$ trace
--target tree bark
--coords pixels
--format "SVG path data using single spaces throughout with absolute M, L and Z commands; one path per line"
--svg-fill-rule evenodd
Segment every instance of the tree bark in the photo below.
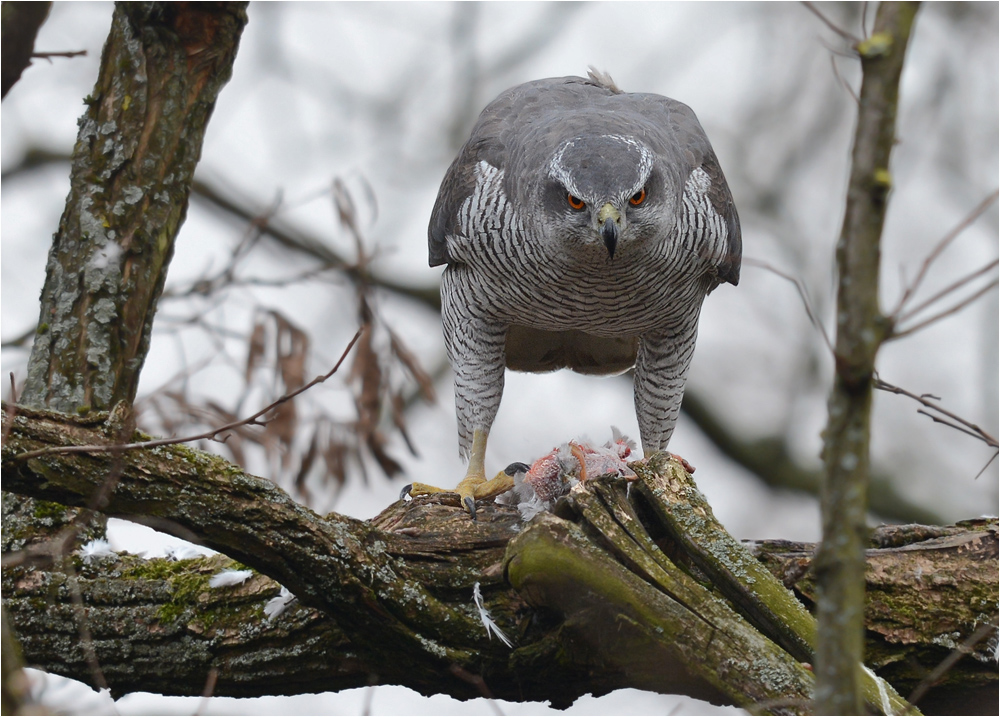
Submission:
M 761 562 L 721 531 L 686 472 L 657 458 L 637 466 L 640 482 L 589 480 L 549 513 L 525 525 L 515 510 L 486 505 L 478 522 L 469 521 L 452 495 L 395 504 L 370 522 L 332 514 L 322 517 L 296 504 L 270 482 L 251 476 L 217 457 L 179 446 L 113 452 L 51 453 L 58 446 L 107 446 L 114 443 L 99 415 L 79 417 L 21 409 L 11 418 L 3 414 L 10 429 L 3 451 L 3 488 L 65 504 L 84 504 L 105 485 L 112 464 L 121 472 L 103 510 L 218 549 L 260 573 L 239 587 L 210 589 L 207 578 L 230 561 L 221 557 L 175 562 L 124 555 L 88 564 L 74 558 L 97 656 L 113 694 L 151 688 L 169 694 L 201 694 L 209 669 L 219 670 L 214 694 L 246 696 L 331 690 L 376 683 L 403 684 L 425 694 L 447 694 L 463 699 L 487 694 L 513 700 L 546 700 L 563 707 L 585 693 L 601 694 L 626 686 L 693 696 L 780 713 L 809 711 L 813 677 L 801 663 L 812 619 L 763 565 L 794 587 L 808 604 L 816 592 L 808 568 L 811 547 L 781 543 L 757 550 Z M 878 533 L 883 544 L 869 553 L 873 597 L 868 616 L 871 663 L 907 692 L 980 625 L 996 619 L 997 528 L 995 519 L 951 528 L 914 528 Z M 91 683 L 63 574 L 27 563 L 4 570 L 4 596 L 29 662 Z M 996 674 L 985 642 L 947 676 L 953 684 L 996 691 Z M 260 609 L 279 590 L 273 579 L 297 595 L 300 605 L 269 623 Z M 477 582 L 491 616 L 515 643 L 512 650 L 488 635 L 471 597 Z
M 245 3 L 118 3 L 94 91 L 88 98 L 73 154 L 70 194 L 49 254 L 38 323 L 21 402 L 76 414 L 120 406 L 117 432 L 129 436 L 133 428 L 131 406 L 148 348 L 157 301 L 162 291 L 177 232 L 184 220 L 194 170 L 200 156 L 204 133 L 217 96 L 229 78 L 245 20 Z M 89 511 L 78 513 L 5 495 L 3 499 L 4 548 L 36 542 L 58 550 L 71 549 L 72 537 L 104 529 Z M 4 94 L 7 89 L 7 31 L 15 3 L 4 3 Z M 104 680 L 91 665 L 99 687 Z
M 38 326 L 22 400 L 23 404 L 68 412 L 109 409 L 119 401 L 132 402 L 148 346 L 150 330 L 178 230 L 184 221 L 193 173 L 201 153 L 204 134 L 218 94 L 228 80 L 246 16 L 244 3 L 120 3 L 114 12 L 111 31 L 102 56 L 100 75 L 81 122 L 73 158 L 70 195 L 50 252 Z
M 823 539 L 817 556 L 819 641 L 816 658 L 818 714 L 860 714 L 865 706 L 862 692 L 864 652 L 864 584 L 869 482 L 870 409 L 876 355 L 889 327 L 879 308 L 878 291 L 881 234 L 892 182 L 888 164 L 894 140 L 900 78 L 911 29 L 919 4 L 907 2 L 880 2 L 871 36 L 857 44 L 863 74 L 844 221 L 836 252 L 838 276 L 835 376 L 828 403 L 828 420 L 824 435 L 823 457 L 825 470 L 821 504 Z

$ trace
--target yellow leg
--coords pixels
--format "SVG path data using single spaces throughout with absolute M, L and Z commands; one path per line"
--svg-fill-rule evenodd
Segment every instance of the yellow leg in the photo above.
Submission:
M 475 501 L 494 497 L 513 488 L 513 478 L 502 471 L 490 480 L 486 480 L 485 467 L 485 456 L 488 433 L 475 428 L 470 454 L 469 466 L 465 476 L 455 489 L 448 490 L 421 483 L 414 483 L 403 491 L 415 496 L 446 492 L 458 493 L 462 504 L 475 520 Z
M 455 489 L 464 505 L 474 519 L 475 517 L 475 503 L 476 489 L 487 482 L 485 474 L 485 453 L 488 434 L 480 429 L 475 429 L 469 458 L 469 465 L 465 476 Z

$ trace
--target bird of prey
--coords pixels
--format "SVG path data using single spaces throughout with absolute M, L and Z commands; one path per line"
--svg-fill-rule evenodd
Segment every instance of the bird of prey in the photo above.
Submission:
M 503 473 L 487 482 L 484 461 L 487 439 L 501 400 L 505 369 L 538 372 L 567 368 L 586 374 L 618 374 L 634 366 L 634 400 L 644 454 L 665 449 L 677 420 L 704 297 L 722 282 L 738 283 L 741 258 L 740 224 L 730 191 L 705 132 L 690 107 L 660 95 L 622 92 L 606 74 L 590 71 L 589 76 L 542 79 L 508 89 L 486 107 L 442 182 L 429 224 L 429 264 L 445 266 L 441 284 L 442 316 L 447 352 L 454 372 L 460 453 L 469 460 L 468 474 L 455 490 L 474 519 L 476 498 L 489 497 L 512 484 Z M 412 494 L 440 491 L 430 486 L 413 484 Z

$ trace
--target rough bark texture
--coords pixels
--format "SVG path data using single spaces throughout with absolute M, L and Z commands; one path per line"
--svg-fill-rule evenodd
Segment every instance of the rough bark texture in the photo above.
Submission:
M 241 32 L 246 22 L 245 3 L 121 3 L 116 6 L 95 89 L 87 99 L 73 155 L 70 193 L 50 251 L 37 328 L 22 399 L 23 404 L 80 414 L 122 406 L 118 430 L 130 435 L 130 409 L 146 354 L 157 302 L 163 287 L 177 232 L 184 220 L 194 169 L 199 159 L 205 130 L 218 94 L 230 77 Z M 4 540 L 43 542 L 58 531 L 62 541 L 71 540 L 89 514 L 42 507 L 14 496 L 3 496 Z M 4 52 L 8 52 L 7 31 L 11 3 L 4 3 Z M 9 68 L 4 54 L 4 93 Z
M 864 708 L 862 690 L 864 649 L 864 551 L 867 540 L 871 392 L 876 354 L 886 334 L 887 324 L 878 306 L 878 278 L 880 262 L 880 240 L 891 183 L 889 160 L 894 141 L 899 82 L 905 54 L 918 3 L 882 3 L 878 7 L 872 36 L 858 44 L 863 74 L 844 222 L 836 253 L 838 273 L 837 324 L 834 383 L 828 402 L 828 421 L 824 436 L 825 480 L 822 495 L 823 541 L 817 556 L 819 641 L 816 659 L 818 714 L 860 714 Z
M 776 712 L 808 712 L 813 677 L 799 661 L 808 647 L 811 617 L 743 547 L 724 534 L 688 477 L 674 462 L 637 465 L 641 480 L 634 485 L 596 480 L 575 491 L 557 509 L 525 526 L 516 511 L 485 505 L 479 522 L 470 522 L 452 495 L 397 504 L 367 523 L 335 514 L 321 517 L 296 504 L 269 482 L 249 475 L 217 457 L 179 446 L 111 453 L 23 453 L 55 446 L 110 444 L 109 430 L 96 414 L 83 418 L 21 409 L 13 418 L 3 454 L 3 488 L 64 504 L 85 503 L 106 481 L 113 464 L 122 472 L 104 510 L 224 551 L 260 573 L 239 587 L 210 589 L 207 578 L 230 560 L 145 561 L 130 555 L 75 565 L 103 673 L 115 695 L 141 688 L 172 694 L 201 694 L 209 669 L 219 670 L 214 694 L 246 696 L 332 690 L 375 683 L 403 684 L 426 694 L 445 693 L 464 699 L 486 693 L 512 700 L 549 700 L 563 706 L 585 693 L 601 694 L 625 686 L 679 693 Z M 909 691 L 983 621 L 996 621 L 997 530 L 995 520 L 952 528 L 913 528 L 870 552 L 872 582 L 885 586 L 869 607 L 869 650 L 899 689 Z M 61 572 L 23 564 L 4 571 L 4 596 L 30 663 L 92 683 L 69 598 L 68 579 Z M 808 565 L 810 546 L 778 544 L 758 556 L 809 603 L 815 593 Z M 996 690 L 996 673 L 984 644 L 947 677 L 956 685 Z M 512 650 L 488 636 L 472 600 L 476 582 L 494 619 L 515 643 Z M 278 589 L 274 579 L 297 595 L 301 604 L 269 623 L 260 610 Z
M 74 151 L 70 195 L 50 252 L 38 326 L 22 403 L 69 412 L 107 410 L 120 400 L 131 404 L 148 345 L 153 318 L 177 234 L 185 216 L 193 173 L 201 152 L 204 133 L 218 94 L 229 78 L 240 35 L 246 20 L 244 3 L 120 3 L 113 14 L 111 33 L 102 54 L 100 75 L 83 117 Z

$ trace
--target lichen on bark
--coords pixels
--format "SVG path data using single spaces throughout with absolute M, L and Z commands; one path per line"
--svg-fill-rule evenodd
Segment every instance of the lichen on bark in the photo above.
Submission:
M 23 404 L 65 411 L 107 410 L 120 400 L 131 404 L 146 354 L 157 301 L 162 290 L 177 233 L 184 220 L 193 173 L 200 155 L 205 130 L 220 89 L 228 81 L 245 18 L 245 3 L 179 6 L 166 3 L 119 3 L 113 16 L 111 32 L 103 52 L 99 77 L 82 116 L 73 155 L 70 194 L 49 254 L 39 322 L 22 399 Z

